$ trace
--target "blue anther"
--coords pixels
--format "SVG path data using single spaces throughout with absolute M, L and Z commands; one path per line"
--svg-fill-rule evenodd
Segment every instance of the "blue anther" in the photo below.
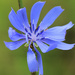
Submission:
M 43 30 L 39 33 L 41 34 L 45 31 Z
M 38 35 L 41 33 L 38 33 L 37 36 L 38 38 Z
M 37 34 L 37 36 L 42 34 L 44 31 L 45 30 L 41 31 L 41 32 Z
M 38 31 L 40 27 L 39 25 L 37 29 L 35 29 L 34 33 L 36 34 Z
M 42 40 L 46 38 L 44 38 L 44 37 L 40 39 Z
M 31 37 L 31 33 L 28 32 L 28 33 Z
M 28 32 L 26 28 L 25 27 L 25 31 Z
M 32 24 L 32 31 L 34 31 L 34 24 Z
M 32 30 L 30 26 L 30 30 L 32 34 Z
M 29 36 L 28 39 L 31 39 Z

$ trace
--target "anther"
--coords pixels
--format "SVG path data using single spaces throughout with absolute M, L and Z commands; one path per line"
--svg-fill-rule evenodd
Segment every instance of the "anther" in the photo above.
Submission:
M 34 34 L 35 32 L 35 35 L 38 31 L 40 27 L 39 25 L 36 30 L 35 28 Z
M 30 28 L 31 33 L 32 31 L 31 26 Z
M 28 32 L 26 28 L 25 27 L 25 31 Z
M 31 33 L 28 32 L 28 33 L 31 37 Z

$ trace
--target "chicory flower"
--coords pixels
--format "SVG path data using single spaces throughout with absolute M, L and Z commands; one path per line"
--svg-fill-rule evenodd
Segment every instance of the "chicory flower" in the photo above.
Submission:
M 30 72 L 33 72 L 38 71 L 39 68 L 39 75 L 43 75 L 43 70 L 42 59 L 41 55 L 37 49 L 35 45 L 35 43 L 37 44 L 43 53 L 45 53 L 56 48 L 63 50 L 68 50 L 73 48 L 75 44 L 69 44 L 62 42 L 65 40 L 66 30 L 70 29 L 74 24 L 71 23 L 73 22 L 70 22 L 67 24 L 63 26 L 58 26 L 48 29 L 48 27 L 54 23 L 54 22 L 58 17 L 64 10 L 59 6 L 57 6 L 51 9 L 44 18 L 39 25 L 38 27 L 37 24 L 37 23 L 39 19 L 40 13 L 45 3 L 46 2 L 42 2 L 38 1 L 40 2 L 36 2 L 33 6 L 31 10 L 30 17 L 31 23 L 29 24 L 27 17 L 26 9 L 25 7 L 18 10 L 16 15 L 16 13 L 15 13 L 13 9 L 11 11 L 9 15 L 9 19 L 11 23 L 17 30 L 21 31 L 21 34 L 15 31 L 13 28 L 9 27 L 8 34 L 9 34 L 9 38 L 14 42 L 4 42 L 7 48 L 11 49 L 9 50 L 14 50 L 20 47 L 22 44 L 29 43 L 29 45 L 27 55 L 27 61 Z M 31 50 L 33 49 L 29 46 L 32 44 L 33 44 L 34 50 Z M 36 52 L 36 54 L 34 53 Z M 34 51 L 35 49 L 35 52 Z

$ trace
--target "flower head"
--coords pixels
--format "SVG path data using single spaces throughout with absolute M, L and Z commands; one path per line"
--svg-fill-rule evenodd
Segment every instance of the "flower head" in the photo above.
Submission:
M 10 26 L 8 31 L 9 37 L 13 42 L 4 42 L 7 48 L 11 49 L 9 50 L 14 50 L 18 48 L 23 44 L 25 43 L 29 43 L 29 45 L 27 55 L 27 59 L 28 65 L 30 72 L 33 72 L 38 71 L 39 68 L 39 74 L 40 75 L 40 74 L 43 75 L 43 71 L 42 60 L 41 55 L 37 49 L 36 48 L 35 43 L 37 44 L 43 53 L 45 53 L 56 48 L 63 50 L 68 50 L 73 48 L 75 44 L 67 44 L 63 42 L 61 42 L 65 40 L 66 30 L 70 29 L 74 24 L 71 23 L 73 22 L 70 22 L 67 24 L 63 26 L 58 26 L 48 29 L 47 28 L 54 23 L 54 22 L 58 17 L 64 10 L 59 6 L 57 6 L 51 9 L 44 18 L 39 25 L 40 26 L 37 26 L 38 18 L 39 20 L 40 13 L 45 3 L 46 2 L 42 2 L 38 1 L 40 2 L 35 3 L 32 8 L 31 10 L 30 17 L 31 22 L 30 25 L 27 18 L 26 9 L 26 8 L 19 9 L 17 12 L 17 14 L 15 13 L 13 9 L 11 11 L 9 15 L 9 19 L 12 25 L 17 29 L 23 33 L 21 34 L 17 32 L 13 29 Z M 33 41 L 33 45 L 35 52 L 33 51 L 30 46 Z M 36 58 L 35 51 L 37 53 L 37 57 Z

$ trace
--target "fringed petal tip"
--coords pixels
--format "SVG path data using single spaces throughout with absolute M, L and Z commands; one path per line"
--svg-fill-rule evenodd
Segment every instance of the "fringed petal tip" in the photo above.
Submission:
M 71 20 L 69 23 L 65 25 L 65 26 L 67 30 L 73 27 L 74 25 Z
M 61 42 L 58 42 L 57 48 L 63 50 L 70 50 L 74 47 L 75 43 L 73 44 L 69 44 Z
M 63 12 L 64 10 L 64 8 L 63 10 L 61 6 L 55 6 L 58 7 L 61 9 L 62 9 Z
M 19 17 L 15 12 L 13 9 L 12 9 L 8 16 L 9 19 L 12 25 L 17 29 L 23 32 L 25 32 L 24 27 Z
M 14 11 L 15 12 L 13 8 L 11 6 L 11 10 L 9 14 L 9 15 Z M 9 16 L 8 15 L 8 17 L 9 17 Z
M 17 11 L 17 14 L 19 17 L 24 26 L 24 28 L 27 28 L 28 29 L 30 25 L 29 24 L 26 11 L 26 8 L 25 7 L 20 9 Z
M 6 42 L 4 41 L 5 46 L 10 49 L 10 50 L 14 50 L 10 48 L 9 48 L 8 43 L 10 42 Z
M 12 10 L 13 10 L 12 6 L 11 9 Z
M 12 28 L 10 26 L 8 32 L 9 37 L 12 41 L 16 41 L 21 39 L 25 39 L 25 36 L 24 35 L 17 32 Z

